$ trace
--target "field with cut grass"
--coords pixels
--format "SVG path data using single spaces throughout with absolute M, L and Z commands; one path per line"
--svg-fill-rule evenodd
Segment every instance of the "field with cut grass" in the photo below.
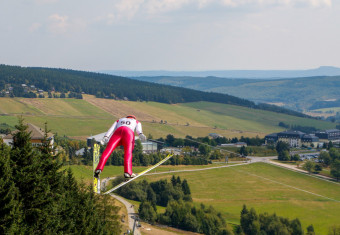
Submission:
M 293 219 L 297 217 L 301 220 L 304 230 L 308 225 L 313 224 L 316 234 L 327 234 L 330 226 L 335 225 L 339 225 L 340 211 L 340 184 L 324 181 L 274 166 L 262 163 L 258 163 L 248 165 L 203 171 L 176 173 L 183 179 L 187 179 L 191 190 L 193 199 L 196 204 L 203 203 L 213 206 L 224 215 L 228 222 L 235 223 L 239 223 L 240 212 L 244 203 L 249 207 L 254 207 L 258 213 L 268 212 Z M 150 180 L 154 181 L 163 178 L 171 179 L 172 174 L 162 175 L 145 176 Z
M 46 121 L 50 130 L 61 135 L 66 135 L 72 138 L 85 139 L 89 136 L 98 134 L 106 131 L 117 118 L 130 114 L 134 114 L 143 124 L 144 133 L 150 134 L 155 138 L 164 137 L 169 134 L 173 134 L 177 137 L 184 137 L 188 135 L 195 137 L 207 136 L 210 133 L 217 133 L 229 138 L 245 136 L 250 137 L 258 136 L 262 137 L 267 134 L 284 130 L 277 124 L 282 121 L 287 124 L 313 126 L 320 129 L 328 129 L 335 128 L 335 124 L 330 122 L 326 122 L 313 119 L 308 119 L 260 110 L 231 105 L 205 102 L 200 102 L 180 104 L 167 104 L 152 102 L 142 102 L 120 101 L 105 99 L 99 99 L 85 94 L 83 100 L 71 99 L 52 99 L 46 98 L 42 99 L 14 98 L 0 98 L 0 123 L 7 123 L 12 126 L 16 124 L 18 115 L 22 115 L 26 121 L 42 127 Z
M 214 206 L 219 212 L 221 212 L 229 223 L 239 224 L 240 212 L 244 203 L 249 207 L 254 207 L 258 213 L 268 212 L 292 219 L 299 218 L 305 230 L 308 225 L 313 224 L 316 234 L 328 234 L 328 228 L 334 225 L 339 225 L 340 209 L 340 184 L 335 183 L 318 179 L 302 174 L 264 163 L 255 163 L 246 165 L 192 172 L 173 172 L 178 170 L 208 168 L 213 166 L 162 166 L 156 169 L 159 172 L 164 172 L 164 174 L 151 175 L 143 177 L 139 180 L 146 179 L 149 181 L 155 181 L 161 179 L 170 179 L 172 175 L 179 176 L 183 179 L 187 179 L 191 190 L 194 203 L 198 205 L 201 203 Z M 85 182 L 91 182 L 92 176 L 92 167 L 84 166 L 71 166 L 74 173 L 77 178 L 83 178 Z M 102 174 L 102 178 L 121 175 L 123 171 L 123 167 L 111 166 L 107 166 Z M 134 167 L 134 172 L 141 172 L 146 167 Z

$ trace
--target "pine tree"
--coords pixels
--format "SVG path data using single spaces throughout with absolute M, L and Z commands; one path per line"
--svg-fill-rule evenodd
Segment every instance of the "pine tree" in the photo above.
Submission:
M 157 218 L 157 214 L 151 202 L 147 201 L 143 201 L 140 205 L 138 212 L 140 216 L 140 218 L 151 223 L 153 223 L 155 222 Z
M 21 217 L 19 199 L 19 193 L 16 187 L 12 177 L 12 171 L 10 162 L 9 147 L 2 143 L 0 146 L 0 234 L 14 234 L 19 233 L 20 229 Z
M 307 235 L 315 235 L 314 228 L 312 224 L 308 226 L 307 229 Z
M 182 190 L 185 195 L 190 195 L 191 193 L 190 188 L 188 184 L 186 179 L 184 179 L 181 186 L 182 186 Z
M 181 180 L 179 176 L 178 176 L 176 180 L 176 185 L 181 185 Z
M 50 192 L 50 188 L 43 177 L 44 173 L 44 169 L 42 166 L 44 159 L 40 158 L 40 153 L 33 150 L 30 139 L 30 133 L 27 132 L 28 126 L 23 124 L 23 119 L 19 117 L 19 124 L 16 126 L 17 132 L 13 134 L 13 147 L 10 152 L 10 156 L 13 163 L 13 177 L 20 194 L 20 202 L 22 206 L 23 213 L 23 221 L 30 233 L 34 233 L 38 231 L 49 231 L 49 218 L 54 214 L 47 210 L 50 206 L 52 199 Z
M 248 217 L 247 219 L 249 212 L 249 211 L 244 203 L 242 210 L 241 211 L 241 219 L 240 217 L 241 228 L 243 229 L 247 227 L 249 222 L 248 221 Z
M 96 204 L 99 209 L 101 213 L 100 217 L 101 221 L 100 225 L 104 227 L 104 231 L 110 231 L 113 233 L 120 233 L 121 226 L 119 222 L 119 217 L 118 213 L 120 209 L 120 208 L 114 205 L 114 200 L 112 203 L 112 197 L 108 196 L 110 195 L 105 195 L 101 196 L 95 195 L 95 198 Z
M 173 186 L 176 186 L 176 182 L 177 183 L 175 175 L 173 175 L 171 179 L 171 182 Z
M 119 220 L 117 215 L 118 207 L 112 205 L 103 209 L 107 205 L 102 203 L 101 199 L 96 199 L 91 187 L 87 188 L 77 183 L 71 171 L 66 172 L 61 170 L 61 164 L 51 154 L 49 148 L 49 144 L 42 147 L 34 149 L 31 144 L 30 139 L 30 133 L 27 132 L 27 126 L 23 124 L 23 120 L 21 117 L 17 126 L 17 130 L 14 134 L 13 148 L 11 150 L 2 148 L 0 150 L 1 155 L 0 162 L 0 174 L 1 172 L 0 185 L 0 235 L 4 230 L 6 233 L 21 234 L 107 234 L 120 234 Z

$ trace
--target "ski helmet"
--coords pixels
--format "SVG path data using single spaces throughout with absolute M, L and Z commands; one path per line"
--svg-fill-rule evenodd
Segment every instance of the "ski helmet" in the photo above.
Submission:
M 132 118 L 136 120 L 136 117 L 133 115 L 129 115 L 125 117 L 128 118 Z

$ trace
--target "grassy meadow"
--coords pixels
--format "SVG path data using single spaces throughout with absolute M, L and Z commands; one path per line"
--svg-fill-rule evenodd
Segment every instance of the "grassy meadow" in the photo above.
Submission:
M 240 212 L 244 203 L 250 208 L 253 207 L 259 213 L 267 212 L 271 214 L 275 213 L 279 216 L 287 217 L 291 219 L 299 218 L 305 230 L 308 225 L 313 224 L 316 234 L 327 234 L 329 228 L 333 225 L 339 225 L 340 209 L 340 184 L 318 179 L 302 174 L 264 163 L 255 163 L 246 165 L 191 172 L 174 172 L 182 170 L 207 168 L 216 166 L 217 164 L 206 166 L 169 166 L 165 165 L 157 168 L 151 172 L 163 172 L 165 174 L 147 175 L 138 180 L 146 179 L 149 181 L 155 181 L 161 179 L 170 179 L 172 175 L 179 176 L 183 179 L 187 179 L 191 190 L 194 203 L 198 205 L 201 203 L 214 206 L 215 209 L 222 213 L 228 223 L 239 224 Z M 75 176 L 87 183 L 90 183 L 92 178 L 92 167 L 88 166 L 71 166 Z M 113 166 L 106 166 L 102 174 L 102 178 L 111 177 L 121 175 L 123 171 L 123 167 Z M 134 167 L 135 172 L 142 172 L 146 167 Z
M 316 234 L 327 234 L 329 228 L 333 225 L 339 225 L 340 209 L 340 185 L 334 183 L 321 180 L 274 166 L 262 163 L 256 163 L 254 164 L 216 169 L 204 171 L 175 173 L 183 179 L 187 179 L 191 190 L 194 203 L 198 204 L 202 203 L 213 206 L 224 215 L 228 222 L 233 223 L 239 223 L 240 212 L 244 203 L 249 207 L 254 207 L 258 213 L 268 212 L 269 213 L 275 213 L 279 216 L 287 217 L 291 219 L 299 218 L 305 230 L 308 225 L 313 224 Z M 154 181 L 163 178 L 171 179 L 172 174 L 160 175 L 145 176 L 150 180 Z

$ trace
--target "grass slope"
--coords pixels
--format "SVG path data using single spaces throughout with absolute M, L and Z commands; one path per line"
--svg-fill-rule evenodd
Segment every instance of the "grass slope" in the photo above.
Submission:
M 266 134 L 284 130 L 277 125 L 281 121 L 289 124 L 300 125 L 315 126 L 316 128 L 325 129 L 335 128 L 335 124 L 318 120 L 302 118 L 288 115 L 265 111 L 257 110 L 231 105 L 206 102 L 198 102 L 182 104 L 167 104 L 152 102 L 141 102 L 119 101 L 104 99 L 98 99 L 91 96 L 85 96 L 85 100 L 67 99 L 50 99 L 0 98 L 0 123 L 7 123 L 13 126 L 17 121 L 16 115 L 22 115 L 26 121 L 42 127 L 46 121 L 50 129 L 60 135 L 66 135 L 71 137 L 84 139 L 89 136 L 104 132 L 110 127 L 116 118 L 129 114 L 135 114 L 142 123 L 145 134 L 152 134 L 154 138 L 164 137 L 170 133 L 178 137 L 182 137 L 189 135 L 196 137 L 199 136 L 206 136 L 210 133 L 218 133 L 227 137 L 235 137 L 246 136 L 253 137 L 257 135 L 262 137 Z M 168 124 L 160 124 L 161 121 L 166 121 Z

